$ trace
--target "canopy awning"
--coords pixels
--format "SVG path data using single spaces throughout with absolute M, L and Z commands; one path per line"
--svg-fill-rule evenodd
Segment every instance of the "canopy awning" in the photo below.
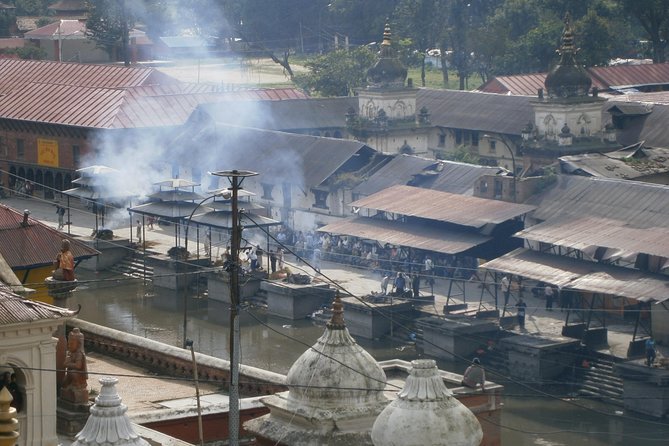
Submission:
M 479 234 L 436 227 L 432 225 L 409 223 L 360 217 L 331 223 L 318 229 L 318 231 L 342 235 L 354 236 L 359 238 L 375 240 L 385 244 L 404 246 L 447 254 L 458 254 L 491 240 L 491 238 Z
M 193 215 L 191 221 L 197 224 L 219 229 L 232 229 L 232 213 L 224 211 L 211 211 Z M 281 222 L 269 218 L 254 214 L 249 215 L 245 213 L 241 215 L 241 220 L 240 224 L 244 227 L 250 228 L 257 227 L 266 227 L 280 225 Z
M 547 254 L 522 248 L 485 263 L 480 267 L 486 269 L 508 274 L 516 275 L 556 285 L 564 289 L 570 289 L 583 292 L 598 293 L 635 299 L 644 302 L 649 301 L 662 302 L 669 299 L 669 277 L 663 275 L 648 273 L 637 270 L 580 260 L 574 258 Z
M 198 208 L 198 204 L 189 202 L 172 202 L 161 201 L 157 202 L 152 202 L 132 207 L 128 209 L 131 212 L 156 217 L 170 219 L 177 219 L 189 217 L 194 210 Z
M 667 232 L 666 228 L 653 227 L 649 228 L 635 228 L 622 221 L 593 217 L 582 217 L 578 218 L 565 218 L 553 219 L 527 228 L 515 234 L 515 236 L 531 240 L 588 252 L 598 248 L 607 248 L 610 252 L 605 259 L 610 260 L 614 254 L 617 258 L 635 256 L 640 253 L 664 257 L 669 257 L 669 240 L 666 236 Z

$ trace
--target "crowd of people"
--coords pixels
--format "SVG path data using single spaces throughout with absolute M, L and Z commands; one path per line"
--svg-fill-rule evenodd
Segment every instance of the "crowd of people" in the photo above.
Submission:
M 477 258 L 466 256 L 455 256 L 387 244 L 383 246 L 372 240 L 364 240 L 356 237 L 335 235 L 310 231 L 293 231 L 282 225 L 276 232 L 275 237 L 279 243 L 291 247 L 297 256 L 308 261 L 315 258 L 338 263 L 351 265 L 369 269 L 383 277 L 388 274 L 395 276 L 398 271 L 406 275 L 421 273 L 425 280 L 430 280 L 434 277 L 469 279 L 475 274 L 478 266 Z

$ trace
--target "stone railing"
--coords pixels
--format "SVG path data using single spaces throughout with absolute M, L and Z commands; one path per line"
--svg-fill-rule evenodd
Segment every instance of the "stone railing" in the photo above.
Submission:
M 100 353 L 147 369 L 152 372 L 173 377 L 193 378 L 193 365 L 191 352 L 187 350 L 77 319 L 68 320 L 66 329 L 68 333 L 73 327 L 78 327 L 84 335 L 85 345 L 86 350 Z M 239 387 L 244 396 L 255 396 L 271 394 L 287 390 L 284 375 L 240 364 L 239 381 Z M 195 352 L 199 380 L 220 385 L 224 389 L 228 390 L 230 371 L 230 365 L 229 361 Z

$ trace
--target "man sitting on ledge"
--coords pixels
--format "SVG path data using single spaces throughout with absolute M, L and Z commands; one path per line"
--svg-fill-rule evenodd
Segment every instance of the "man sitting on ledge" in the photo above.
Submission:
M 53 272 L 52 276 L 54 280 L 63 281 L 75 281 L 74 270 L 74 258 L 70 250 L 70 240 L 64 239 L 61 245 L 61 250 L 58 254 L 53 264 L 56 268 Z

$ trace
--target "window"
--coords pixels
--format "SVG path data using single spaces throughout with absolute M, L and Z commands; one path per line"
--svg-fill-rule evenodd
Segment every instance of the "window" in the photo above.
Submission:
M 72 146 L 72 151 L 73 165 L 77 168 L 80 164 L 80 148 L 77 144 Z
M 502 182 L 499 180 L 495 179 L 494 182 L 494 197 L 497 198 L 502 198 L 503 188 Z
M 463 134 L 462 130 L 458 129 L 456 129 L 455 132 L 455 142 L 457 146 L 462 145 L 463 143 Z
M 315 201 L 313 207 L 318 208 L 324 209 L 328 209 L 327 202 L 328 193 L 327 191 L 317 190 L 313 190 Z
M 496 141 L 494 140 L 490 140 L 489 143 L 489 152 L 492 153 L 496 153 Z
M 473 131 L 472 133 L 471 131 L 471 145 L 475 147 L 478 147 L 479 143 L 479 134 L 477 131 Z
M 23 139 L 17 139 L 16 142 L 16 153 L 17 159 L 24 159 L 25 157 L 25 143 Z
M 488 184 L 486 180 L 481 180 L 480 183 L 480 192 L 482 193 L 486 193 L 488 190 Z
M 440 134 L 439 137 L 438 147 L 445 147 L 446 139 L 446 135 L 444 134 Z
M 269 200 L 273 200 L 272 195 L 273 185 L 264 183 L 261 183 L 262 189 L 263 189 L 263 193 L 262 198 L 265 199 Z

